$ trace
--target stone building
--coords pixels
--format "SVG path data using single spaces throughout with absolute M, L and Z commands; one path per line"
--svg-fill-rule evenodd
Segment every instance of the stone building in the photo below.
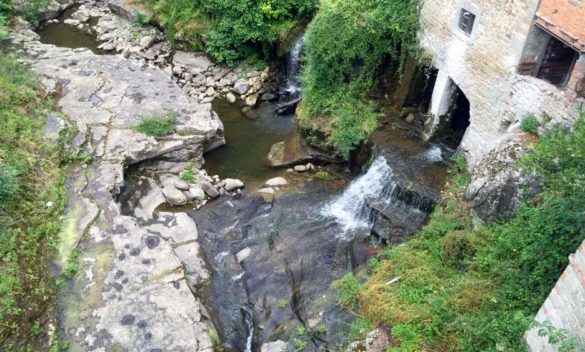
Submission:
M 583 105 L 585 93 L 585 56 L 585 9 L 578 0 L 425 0 L 422 6 L 421 13 L 423 29 L 421 39 L 425 53 L 430 57 L 433 65 L 438 71 L 430 105 L 429 134 L 450 132 L 457 143 L 468 155 L 472 163 L 478 162 L 486 153 L 508 141 L 524 116 L 534 114 L 544 126 L 559 123 L 569 126 L 577 118 L 579 108 Z

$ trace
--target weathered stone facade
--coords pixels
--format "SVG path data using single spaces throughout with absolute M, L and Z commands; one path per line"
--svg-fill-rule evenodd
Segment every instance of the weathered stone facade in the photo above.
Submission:
M 425 51 L 431 58 L 433 64 L 439 71 L 431 104 L 432 122 L 436 127 L 451 104 L 453 93 L 458 87 L 470 102 L 470 124 L 460 146 L 468 155 L 471 162 L 476 163 L 488 152 L 512 138 L 520 120 L 527 114 L 535 114 L 544 125 L 559 123 L 570 125 L 577 116 L 577 110 L 584 102 L 575 92 L 580 81 L 572 78 L 567 87 L 559 88 L 541 79 L 518 73 L 518 67 L 527 54 L 529 44 L 539 45 L 528 41 L 529 35 L 533 32 L 535 17 L 539 4 L 539 0 L 510 0 L 504 1 L 482 0 L 430 0 L 423 3 L 421 13 L 423 30 L 420 37 Z M 475 17 L 470 34 L 460 29 L 462 10 L 470 11 Z M 579 76 L 583 63 L 581 58 L 575 66 L 573 77 Z

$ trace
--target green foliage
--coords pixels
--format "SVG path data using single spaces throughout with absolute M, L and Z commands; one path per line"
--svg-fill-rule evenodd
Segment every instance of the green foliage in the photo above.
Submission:
M 187 163 L 184 170 L 181 174 L 181 179 L 190 183 L 194 183 L 195 182 L 197 178 L 194 171 L 193 164 L 191 163 Z
M 338 303 L 342 308 L 350 310 L 356 308 L 359 294 L 362 287 L 357 278 L 352 273 L 348 273 L 342 278 L 334 282 L 333 286 L 338 289 L 337 299 Z
M 349 341 L 357 341 L 365 339 L 367 335 L 373 328 L 372 323 L 368 320 L 364 318 L 358 318 L 352 322 L 350 326 L 349 337 Z
M 536 134 L 540 125 L 535 115 L 531 114 L 524 116 L 521 121 L 521 126 L 522 130 L 529 133 Z
M 546 133 L 518 163 L 526 174 L 538 174 L 542 179 L 542 192 L 534 198 L 526 200 L 511 220 L 506 223 L 478 227 L 473 223 L 471 215 L 462 199 L 466 185 L 457 183 L 447 194 L 442 206 L 436 208 L 429 222 L 418 234 L 403 245 L 386 251 L 372 276 L 360 291 L 350 296 L 359 298 L 359 305 L 365 317 L 375 324 L 386 324 L 393 327 L 392 333 L 401 345 L 391 351 L 442 350 L 446 345 L 460 351 L 522 351 L 526 349 L 523 338 L 535 315 L 568 263 L 567 258 L 585 238 L 585 220 L 582 215 L 585 209 L 585 115 L 575 123 L 572 131 L 556 128 Z M 570 352 L 574 347 L 574 341 L 566 336 L 565 332 L 541 325 L 541 333 L 560 348 Z M 465 170 L 463 163 L 454 162 L 453 172 Z M 399 275 L 401 280 L 389 286 L 386 282 Z
M 0 0 L 0 18 L 8 19 L 11 18 L 13 9 L 11 0 Z
M 221 340 L 216 330 L 208 330 L 207 333 L 212 343 L 215 352 L 223 352 L 223 350 L 224 350 L 222 345 Z
M 468 163 L 464 153 L 458 152 L 457 152 L 451 157 L 449 165 L 449 172 L 457 174 L 464 173 L 467 171 L 468 167 Z
M 143 133 L 149 136 L 157 137 L 161 137 L 169 135 L 176 131 L 176 123 L 175 114 L 172 112 L 167 112 L 143 117 L 139 123 L 134 127 L 137 132 Z
M 289 303 L 289 301 L 285 299 L 279 299 L 277 303 L 278 307 L 281 309 L 283 309 L 287 307 Z
M 39 99 L 35 76 L 12 56 L 0 53 L 0 244 L 0 339 L 0 350 L 42 350 L 46 343 L 46 334 L 41 333 L 45 326 L 39 326 L 39 318 L 54 315 L 54 281 L 48 265 L 55 252 L 54 246 L 61 226 L 61 218 L 66 202 L 66 195 L 64 191 L 64 178 L 61 167 L 65 159 L 62 148 L 58 145 L 43 140 L 43 130 L 50 103 Z
M 559 352 L 573 352 L 577 350 L 578 340 L 574 337 L 569 337 L 565 330 L 559 329 L 555 327 L 548 321 L 543 323 L 537 322 L 536 321 L 534 325 L 538 328 L 538 335 L 542 337 L 547 337 L 550 344 L 558 347 Z
M 242 60 L 261 52 L 264 58 L 269 58 L 273 49 L 274 44 L 278 38 L 282 38 L 294 27 L 312 15 L 316 9 L 318 4 L 317 0 L 288 0 L 284 1 L 266 0 L 252 0 L 235 2 L 231 0 L 142 0 L 144 4 L 148 5 L 155 13 L 155 19 L 159 21 L 172 41 L 179 38 L 190 48 L 204 48 L 216 61 L 233 65 Z
M 23 17 L 34 25 L 38 25 L 39 21 L 39 13 L 47 4 L 47 0 L 26 0 L 20 8 L 19 12 L 17 14 Z
M 151 18 L 151 16 L 147 15 L 144 14 L 138 11 L 135 11 L 134 17 L 135 19 L 135 23 L 140 27 L 146 27 L 150 24 Z
M 308 27 L 305 46 L 305 65 L 302 76 L 304 100 L 300 112 L 300 124 L 306 128 L 312 128 L 325 132 L 329 143 L 335 146 L 342 156 L 347 158 L 350 151 L 371 134 L 376 127 L 377 117 L 373 111 L 375 106 L 368 98 L 368 93 L 375 87 L 375 83 L 383 67 L 390 65 L 399 72 L 407 57 L 416 56 L 418 52 L 417 35 L 418 28 L 417 3 L 413 1 L 395 0 L 350 0 L 344 1 L 324 0 L 317 15 Z

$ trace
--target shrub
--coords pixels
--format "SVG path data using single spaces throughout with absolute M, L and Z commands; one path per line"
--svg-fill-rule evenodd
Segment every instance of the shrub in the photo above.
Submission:
M 176 131 L 176 120 L 174 112 L 166 112 L 168 113 L 156 114 L 152 115 L 143 117 L 141 121 L 134 127 L 136 131 L 150 136 L 157 137 L 161 137 L 169 135 Z
M 42 100 L 39 96 L 35 77 L 27 68 L 10 55 L 0 51 L 0 244 L 0 327 L 0 349 L 8 351 L 49 350 L 43 335 L 39 330 L 38 321 L 54 315 L 55 290 L 54 278 L 49 268 L 49 264 L 53 258 L 66 199 L 62 166 L 64 162 L 63 147 L 43 140 L 43 129 L 50 102 Z
M 198 48 L 203 47 L 216 61 L 233 65 L 248 57 L 261 53 L 264 58 L 270 58 L 273 47 L 277 39 L 282 38 L 294 27 L 312 15 L 319 2 L 315 0 L 289 0 L 281 1 L 251 0 L 247 1 L 217 0 L 141 0 L 155 11 L 155 17 L 165 29 L 172 42 L 178 37 L 191 48 Z
M 377 116 L 373 113 L 374 105 L 368 98 L 368 94 L 375 86 L 375 82 L 382 68 L 389 65 L 399 71 L 408 56 L 415 56 L 418 52 L 417 37 L 418 25 L 417 6 L 415 1 L 391 0 L 350 0 L 344 1 L 324 0 L 318 13 L 307 29 L 305 45 L 306 61 L 302 76 L 304 100 L 300 112 L 300 122 L 302 126 L 323 131 L 329 137 L 328 142 L 335 145 L 342 156 L 347 158 L 351 150 L 372 133 L 376 126 Z
M 468 163 L 465 154 L 460 152 L 456 152 L 450 159 L 449 167 L 449 171 L 452 173 L 463 173 L 467 171 L 468 167 Z
M 333 286 L 338 289 L 337 299 L 338 303 L 342 308 L 350 310 L 356 308 L 359 293 L 362 287 L 358 280 L 352 273 L 348 273 L 341 279 L 334 282 Z
M 190 183 L 194 183 L 195 182 L 197 178 L 194 171 L 192 163 L 187 163 L 184 170 L 181 174 L 181 179 Z
M 20 15 L 30 22 L 35 26 L 39 24 L 39 13 L 47 4 L 47 0 L 27 0 L 24 1 L 17 14 Z
M 529 133 L 536 134 L 538 131 L 539 123 L 537 119 L 534 114 L 530 114 L 525 116 L 524 116 L 521 122 L 521 126 L 522 130 Z
M 12 6 L 12 1 L 10 0 L 0 0 L 0 17 L 4 17 L 2 18 L 7 19 L 11 18 L 13 9 Z

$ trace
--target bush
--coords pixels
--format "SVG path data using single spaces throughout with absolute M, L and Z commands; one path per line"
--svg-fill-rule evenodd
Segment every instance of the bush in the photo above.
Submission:
M 276 40 L 285 37 L 291 29 L 312 15 L 319 2 L 315 0 L 291 0 L 279 1 L 253 0 L 245 1 L 219 0 L 141 0 L 155 11 L 155 17 L 165 29 L 172 42 L 178 37 L 191 48 L 204 48 L 218 62 L 234 65 L 241 60 L 258 53 L 262 53 L 264 58 L 270 58 Z
M 356 308 L 359 293 L 362 287 L 358 280 L 352 273 L 347 273 L 342 279 L 338 280 L 333 283 L 333 287 L 338 289 L 337 299 L 338 303 L 342 308 L 350 310 Z
M 0 17 L 4 17 L 2 18 L 7 19 L 11 18 L 12 14 L 12 1 L 10 0 L 0 0 Z
M 39 24 L 39 13 L 47 4 L 47 0 L 26 0 L 20 8 L 17 14 L 23 17 L 30 22 L 35 26 Z
M 26 68 L 9 55 L 0 52 L 0 244 L 0 326 L 0 350 L 17 351 L 48 350 L 46 335 L 41 333 L 38 321 L 54 315 L 55 291 L 54 279 L 48 266 L 55 253 L 54 245 L 57 240 L 66 199 L 62 166 L 65 159 L 60 146 L 48 142 L 43 139 L 43 130 L 46 116 L 51 104 L 39 98 L 35 76 Z M 53 203 L 51 207 L 47 206 L 48 202 Z
M 350 0 L 344 1 L 324 0 L 318 13 L 308 28 L 305 42 L 306 61 L 302 76 L 304 101 L 299 115 L 301 125 L 308 128 L 316 128 L 326 133 L 329 143 L 334 144 L 342 156 L 347 158 L 351 150 L 372 133 L 376 126 L 377 118 L 374 109 L 374 105 L 368 98 L 368 94 L 375 86 L 376 79 L 383 67 L 390 65 L 398 72 L 408 56 L 415 56 L 418 52 L 417 34 L 418 26 L 417 5 L 415 1 L 392 0 Z
M 194 183 L 195 182 L 197 178 L 194 171 L 192 163 L 187 163 L 184 170 L 181 174 L 181 179 L 190 183 Z
M 536 117 L 532 114 L 528 115 L 527 115 L 522 119 L 521 123 L 521 127 L 523 131 L 530 133 L 535 134 L 538 132 L 538 128 L 540 125 Z
M 156 114 L 152 115 L 143 117 L 141 121 L 134 127 L 137 132 L 143 133 L 149 136 L 157 137 L 161 137 L 166 136 L 172 134 L 176 131 L 176 120 L 174 112 L 166 112 L 168 113 Z

